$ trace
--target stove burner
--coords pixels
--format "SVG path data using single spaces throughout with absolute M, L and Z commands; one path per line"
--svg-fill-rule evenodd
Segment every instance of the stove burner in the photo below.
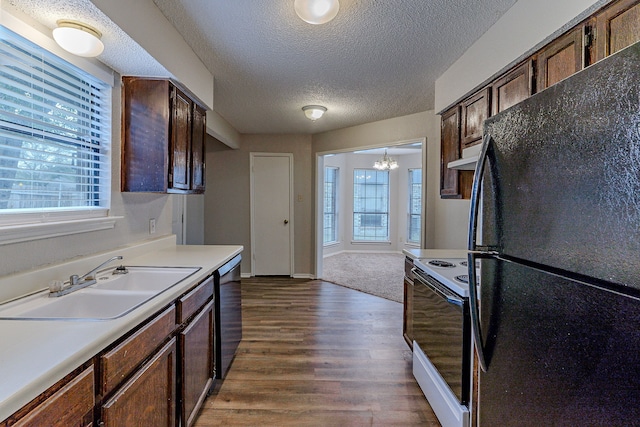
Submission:
M 429 262 L 428 260 L 428 264 L 433 266 L 438 267 L 450 268 L 455 267 L 455 264 L 451 263 L 447 261 L 439 260 L 430 260 Z
M 469 276 L 467 275 L 457 275 L 459 276 L 455 276 L 454 279 L 462 283 L 468 284 L 469 282 Z

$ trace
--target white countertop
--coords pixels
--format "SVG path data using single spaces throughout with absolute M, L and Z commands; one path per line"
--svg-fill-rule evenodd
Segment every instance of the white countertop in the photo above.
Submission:
M 413 259 L 432 258 L 430 259 L 441 258 L 462 258 L 466 259 L 468 250 L 464 249 L 404 249 L 403 254 Z
M 237 245 L 219 245 L 177 246 L 174 245 L 125 258 L 123 264 L 133 266 L 178 266 L 201 267 L 196 273 L 177 285 L 160 294 L 131 312 L 117 319 L 102 321 L 62 321 L 0 320 L 0 406 L 0 420 L 4 420 L 27 403 L 126 333 L 132 328 L 174 300 L 195 284 L 199 282 L 242 251 L 244 247 Z

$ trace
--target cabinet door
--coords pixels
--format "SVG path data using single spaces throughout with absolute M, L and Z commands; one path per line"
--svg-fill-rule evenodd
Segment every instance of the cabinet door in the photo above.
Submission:
M 443 114 L 441 120 L 441 161 L 440 170 L 441 174 L 440 187 L 440 194 L 442 198 L 460 198 L 459 189 L 459 171 L 447 168 L 448 163 L 460 158 L 460 121 L 459 106 L 455 106 Z
M 489 116 L 490 88 L 485 88 L 472 96 L 461 103 L 461 150 L 481 142 L 484 121 Z
M 537 82 L 536 93 L 570 76 L 583 68 L 584 61 L 583 50 L 583 38 L 584 26 L 580 26 L 556 40 L 542 50 L 537 56 L 536 72 L 537 74 Z
M 596 60 L 602 59 L 640 40 L 640 3 L 636 0 L 621 0 L 609 6 L 596 16 Z
M 412 316 L 413 310 L 413 283 L 405 277 L 404 282 L 404 299 L 403 322 L 403 334 L 404 338 L 408 345 L 412 348 L 413 342 L 413 320 Z
M 171 94 L 171 88 L 168 81 L 144 79 L 126 76 L 122 78 L 123 84 L 122 100 L 123 104 L 122 118 L 121 191 L 134 192 L 166 192 L 169 172 L 168 167 L 168 142 L 170 138 L 170 119 L 171 115 L 169 101 Z
M 206 111 L 197 105 L 194 105 L 193 114 L 192 133 L 191 182 L 191 189 L 196 193 L 202 193 L 205 189 L 205 149 L 206 127 Z
M 35 427 L 40 426 L 62 427 L 75 426 L 91 426 L 93 421 L 94 394 L 94 370 L 92 366 L 85 370 L 21 419 L 11 425 L 24 427 L 31 426 Z
M 213 357 L 214 335 L 214 304 L 212 300 L 179 335 L 181 354 L 181 426 L 191 426 L 195 420 L 199 410 L 206 397 L 213 380 Z
M 492 96 L 491 100 L 492 108 L 492 114 L 494 115 L 516 104 L 529 97 L 532 93 L 531 82 L 531 73 L 532 61 L 527 61 L 496 81 L 492 85 Z
M 169 187 L 173 189 L 186 190 L 190 190 L 190 180 L 191 176 L 190 171 L 191 154 L 192 102 L 183 92 L 174 87 L 172 103 L 173 103 L 171 126 L 171 159 Z
M 175 413 L 176 347 L 176 341 L 173 337 L 155 356 L 141 367 L 130 380 L 125 383 L 101 408 L 101 419 L 105 427 L 138 426 L 175 427 L 176 423 Z

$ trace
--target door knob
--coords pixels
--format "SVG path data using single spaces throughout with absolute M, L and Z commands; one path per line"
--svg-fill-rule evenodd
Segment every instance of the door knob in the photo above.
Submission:
M 284 225 L 287 225 L 289 222 L 286 218 L 284 221 Z

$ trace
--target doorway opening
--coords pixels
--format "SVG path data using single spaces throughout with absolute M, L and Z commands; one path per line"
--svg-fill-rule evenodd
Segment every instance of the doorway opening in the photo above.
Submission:
M 348 151 L 317 153 L 316 278 L 335 277 L 333 273 L 325 270 L 325 259 L 331 268 L 340 263 L 329 262 L 345 256 L 356 259 L 359 254 L 367 255 L 378 254 L 396 255 L 396 259 L 385 266 L 383 261 L 367 262 L 377 270 L 368 272 L 366 281 L 385 280 L 390 265 L 402 271 L 402 250 L 406 248 L 421 248 L 424 238 L 426 155 L 426 139 L 406 141 Z M 381 160 L 385 154 L 397 162 L 398 167 L 392 170 L 382 171 L 374 168 L 374 163 Z M 366 263 L 364 258 L 347 268 L 354 276 L 363 275 L 355 268 Z M 397 286 L 402 287 L 401 276 Z

